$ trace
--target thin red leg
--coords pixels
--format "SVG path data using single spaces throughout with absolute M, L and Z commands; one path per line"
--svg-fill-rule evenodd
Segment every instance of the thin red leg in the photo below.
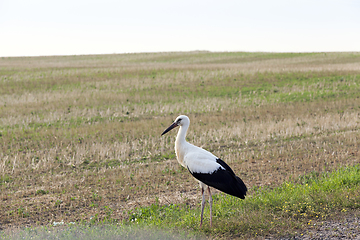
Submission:
M 205 203 L 205 192 L 203 188 L 201 188 L 202 196 L 201 212 L 201 216 L 200 227 L 202 226 L 203 220 L 203 215 Z
M 212 227 L 212 196 L 209 185 L 208 187 L 209 197 L 210 211 L 210 227 Z

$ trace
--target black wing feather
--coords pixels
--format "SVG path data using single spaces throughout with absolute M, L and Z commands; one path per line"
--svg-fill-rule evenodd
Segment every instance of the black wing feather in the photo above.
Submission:
M 238 177 L 237 177 L 233 171 L 225 162 L 220 159 L 215 160 L 225 169 L 219 168 L 211 174 L 197 173 L 189 171 L 196 179 L 202 182 L 207 185 L 217 189 L 228 194 L 244 199 L 247 191 L 247 188 L 243 181 Z

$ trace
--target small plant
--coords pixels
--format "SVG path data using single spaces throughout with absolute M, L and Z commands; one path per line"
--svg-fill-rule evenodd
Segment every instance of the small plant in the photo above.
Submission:
M 92 199 L 95 201 L 101 201 L 102 199 L 102 197 L 98 195 L 98 194 L 94 192 L 93 194 L 92 192 Z
M 17 210 L 18 215 L 23 218 L 27 217 L 28 215 L 29 217 L 29 213 L 27 212 L 25 212 L 25 208 L 21 207 L 20 206 Z
M 95 224 L 99 221 L 98 217 L 98 213 L 97 212 L 94 216 L 90 217 L 90 225 L 94 225 Z
M 113 213 L 113 209 L 109 208 L 111 207 L 105 206 L 104 207 L 105 215 L 106 215 L 104 219 L 104 221 L 111 221 L 111 214 Z
M 48 192 L 50 191 L 46 191 L 42 189 L 40 189 L 36 191 L 35 195 L 42 195 L 50 193 Z
M 11 180 L 10 176 L 5 174 L 6 175 L 0 176 L 0 185 L 7 183 L 9 183 Z
M 55 207 L 56 207 L 60 206 L 63 201 L 61 200 L 56 200 L 55 203 Z
M 91 208 L 97 208 L 98 207 L 98 203 L 91 202 L 89 205 Z

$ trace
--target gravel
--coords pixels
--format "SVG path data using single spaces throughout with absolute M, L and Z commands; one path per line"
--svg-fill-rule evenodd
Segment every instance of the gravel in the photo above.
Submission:
M 348 239 L 353 239 L 360 240 L 360 213 L 354 214 L 349 215 L 345 216 L 338 220 L 323 221 L 315 224 L 312 228 L 297 236 L 289 239 L 300 240 L 329 240 L 327 239 L 335 240 L 339 239 L 343 240 Z

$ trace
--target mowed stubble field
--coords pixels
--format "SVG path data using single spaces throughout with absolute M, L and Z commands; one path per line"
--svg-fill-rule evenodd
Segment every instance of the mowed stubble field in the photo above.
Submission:
M 275 186 L 308 173 L 328 171 L 359 162 L 360 84 L 360 53 L 244 53 L 181 52 L 177 53 L 157 53 L 106 55 L 6 58 L 0 58 L 0 229 L 16 226 L 34 226 L 63 221 L 68 222 L 115 220 L 126 220 L 129 210 L 157 202 L 161 204 L 184 203 L 198 207 L 200 203 L 200 191 L 197 183 L 188 172 L 177 163 L 174 151 L 175 131 L 161 137 L 162 131 L 180 114 L 187 114 L 192 119 L 188 135 L 189 141 L 210 151 L 227 162 L 248 186 L 250 196 L 254 187 L 265 186 Z

